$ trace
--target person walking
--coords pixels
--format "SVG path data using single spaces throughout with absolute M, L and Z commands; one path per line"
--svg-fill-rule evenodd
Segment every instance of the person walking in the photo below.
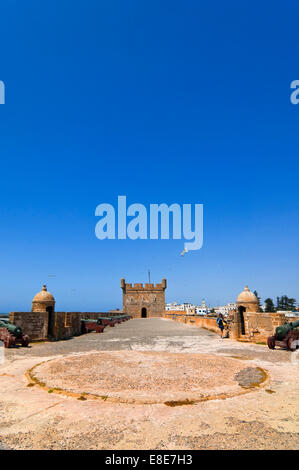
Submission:
M 220 330 L 221 338 L 223 338 L 223 332 L 226 325 L 226 321 L 224 319 L 223 314 L 220 313 L 217 318 L 216 322 Z

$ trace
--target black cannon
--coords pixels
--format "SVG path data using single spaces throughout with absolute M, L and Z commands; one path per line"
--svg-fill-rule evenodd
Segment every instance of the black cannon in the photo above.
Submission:
M 21 328 L 11 323 L 7 320 L 0 320 L 0 341 L 3 341 L 5 349 L 19 344 L 25 347 L 29 345 L 30 340 L 28 335 L 24 335 Z
M 277 346 L 294 351 L 299 347 L 299 329 L 296 328 L 299 327 L 299 319 L 298 321 L 287 323 L 277 327 L 275 331 L 275 335 L 268 337 L 267 342 L 269 348 L 273 350 Z
M 97 320 L 99 324 L 108 325 L 114 328 L 115 324 L 121 323 L 121 320 L 118 318 L 114 316 L 110 317 L 104 317 L 102 316 L 97 318 L 99 319 Z
M 81 319 L 81 333 L 85 334 L 86 333 L 90 333 L 88 332 L 94 331 L 97 333 L 101 333 L 104 331 L 105 325 L 99 324 L 96 320 L 88 319 Z

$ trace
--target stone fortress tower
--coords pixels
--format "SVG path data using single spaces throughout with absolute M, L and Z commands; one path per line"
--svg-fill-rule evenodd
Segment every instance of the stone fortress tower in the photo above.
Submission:
M 121 287 L 123 291 L 123 312 L 135 318 L 160 317 L 163 315 L 165 308 L 165 290 L 167 286 L 167 280 L 162 278 L 162 284 L 134 284 L 134 285 L 126 283 L 124 277 L 121 280 Z

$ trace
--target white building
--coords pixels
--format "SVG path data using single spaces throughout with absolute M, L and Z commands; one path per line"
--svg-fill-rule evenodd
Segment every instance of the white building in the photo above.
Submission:
M 207 306 L 205 301 L 203 298 L 201 305 L 196 307 L 196 314 L 201 315 L 205 315 L 209 313 L 211 309 Z
M 198 315 L 205 315 L 211 312 L 210 311 L 208 308 L 196 307 L 196 309 L 195 313 Z
M 230 311 L 236 309 L 236 304 L 234 303 L 229 303 L 226 305 L 222 306 L 218 306 L 214 308 L 215 312 L 217 315 L 221 314 L 226 316 L 227 315 L 228 315 Z
M 179 304 L 176 302 L 171 302 L 173 303 L 169 303 L 165 304 L 165 310 L 168 311 L 184 311 L 185 309 L 184 304 Z
M 204 300 L 203 300 L 201 305 L 197 305 L 185 302 L 186 303 L 178 304 L 177 302 L 167 303 L 165 306 L 165 310 L 168 311 L 185 311 L 187 315 L 195 315 L 193 314 L 201 315 L 205 315 L 210 312 L 210 310 L 207 306 Z

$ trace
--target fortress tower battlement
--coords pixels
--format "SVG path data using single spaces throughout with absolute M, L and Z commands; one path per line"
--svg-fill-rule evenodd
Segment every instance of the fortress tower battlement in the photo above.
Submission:
M 123 312 L 136 318 L 156 317 L 160 317 L 163 315 L 165 308 L 165 290 L 167 286 L 167 280 L 162 278 L 162 282 L 155 285 L 150 283 L 146 284 L 140 283 L 136 283 L 133 285 L 129 283 L 126 283 L 124 277 L 121 280 L 121 287 L 123 291 Z
M 147 291 L 156 290 L 160 291 L 162 290 L 164 291 L 166 289 L 167 285 L 166 279 L 162 279 L 162 283 L 158 283 L 155 285 L 151 283 L 144 283 L 146 284 L 140 283 L 134 283 L 134 285 L 125 282 L 125 279 L 121 279 L 121 288 L 127 292 L 128 291 L 140 290 Z

